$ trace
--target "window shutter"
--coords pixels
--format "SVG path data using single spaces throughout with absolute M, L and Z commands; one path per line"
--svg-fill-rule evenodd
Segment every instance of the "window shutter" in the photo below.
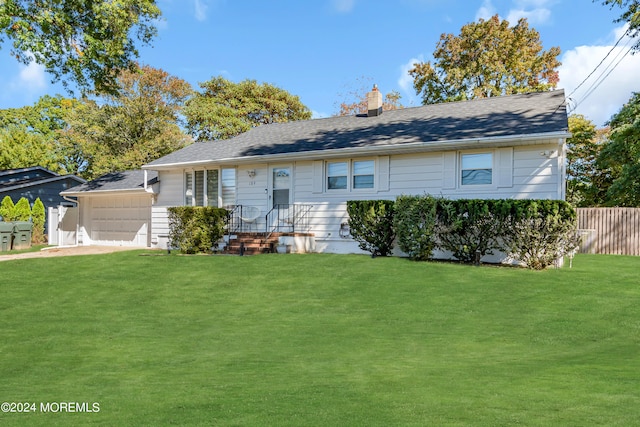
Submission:
M 443 166 L 442 189 L 456 189 L 456 164 L 457 152 L 444 152 L 443 155 Z
M 312 192 L 316 194 L 323 192 L 323 182 L 324 184 L 323 178 L 324 162 L 321 160 L 313 162 L 313 179 Z
M 390 187 L 390 156 L 380 156 L 378 159 L 378 191 L 389 191 Z
M 508 187 L 513 187 L 513 147 L 507 147 L 496 150 L 496 154 L 497 158 L 496 160 L 497 174 L 497 186 L 505 188 Z

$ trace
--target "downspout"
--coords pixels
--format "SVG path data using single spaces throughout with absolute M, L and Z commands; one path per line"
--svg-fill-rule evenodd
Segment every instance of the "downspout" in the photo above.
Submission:
M 77 197 L 75 200 L 70 198 L 70 196 L 63 195 L 62 197 L 67 201 L 75 204 L 78 208 L 78 217 L 76 223 L 76 230 L 74 246 L 78 246 L 78 241 L 80 222 L 81 216 L 79 199 L 78 201 Z M 58 242 L 62 242 L 62 237 L 60 234 Z

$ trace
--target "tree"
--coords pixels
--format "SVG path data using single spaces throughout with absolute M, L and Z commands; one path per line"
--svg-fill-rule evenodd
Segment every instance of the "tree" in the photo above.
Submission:
M 366 80 L 367 82 L 361 85 L 358 89 L 351 90 L 341 97 L 346 99 L 339 103 L 339 107 L 338 116 L 346 116 L 367 113 L 368 107 L 367 96 L 368 88 L 372 87 L 371 78 L 363 78 L 359 81 Z M 394 90 L 385 95 L 382 107 L 383 111 L 388 111 L 403 108 L 405 107 L 400 102 L 401 97 L 400 93 Z
M 33 223 L 32 240 L 33 243 L 40 244 L 45 242 L 44 228 L 46 215 L 45 214 L 45 208 L 42 202 L 38 196 L 34 202 L 32 209 L 32 221 Z
M 510 27 L 508 20 L 501 21 L 497 14 L 490 19 L 468 24 L 462 27 L 460 35 L 442 34 L 434 53 L 435 63 L 416 63 L 409 73 L 414 79 L 414 87 L 417 94 L 422 96 L 423 104 L 430 104 L 530 92 L 539 92 L 553 89 L 557 86 L 560 49 L 556 46 L 544 52 L 538 31 L 529 27 L 526 18 L 521 18 L 515 26 Z
M 567 200 L 575 206 L 589 206 L 593 205 L 593 201 L 589 194 L 592 191 L 593 179 L 597 172 L 595 161 L 602 145 L 598 143 L 596 125 L 582 115 L 571 115 L 568 120 L 569 124 L 569 130 L 572 135 L 567 141 Z
M 171 76 L 163 70 L 143 65 L 137 72 L 124 71 L 117 80 L 121 91 L 116 95 L 104 94 L 93 99 L 84 98 L 68 117 L 69 127 L 60 133 L 60 142 L 66 154 L 74 157 L 76 171 L 88 179 L 110 172 L 134 169 L 187 145 L 193 141 L 180 128 L 182 106 L 192 92 L 191 86 L 184 80 Z
M 253 127 L 265 124 L 286 122 L 311 118 L 311 112 L 306 106 L 302 104 L 298 96 L 291 95 L 286 91 L 267 83 L 258 84 L 255 80 L 245 80 L 239 83 L 234 83 L 221 77 L 215 77 L 210 80 L 200 84 L 202 91 L 198 93 L 186 103 L 184 113 L 187 119 L 187 128 L 190 134 L 198 141 L 227 139 L 247 131 Z
M 636 0 L 604 0 L 603 5 L 609 5 L 612 9 L 615 5 L 626 9 L 619 18 L 614 21 L 616 22 L 628 22 L 629 26 L 628 33 L 629 37 L 635 38 L 640 35 L 640 1 Z M 633 47 L 635 51 L 640 51 L 640 39 Z
M 609 141 L 603 148 L 598 158 L 598 162 L 611 173 L 612 183 L 607 192 L 607 204 L 613 206 L 619 206 L 636 207 L 640 206 L 640 92 L 635 92 L 619 112 L 614 115 L 609 123 L 611 130 Z
M 6 39 L 12 43 L 11 53 L 18 61 L 27 64 L 33 61 L 44 66 L 56 81 L 61 81 L 66 88 L 69 80 L 75 82 L 81 90 L 94 89 L 100 92 L 114 92 L 117 88 L 117 78 L 120 70 L 135 70 L 134 59 L 139 55 L 132 35 L 144 44 L 148 44 L 158 31 L 152 23 L 162 14 L 153 0 L 3 0 L 0 4 L 0 44 Z
M 2 200 L 0 204 L 0 217 L 2 217 L 2 220 L 6 222 L 10 222 L 15 220 L 15 206 L 13 201 L 10 196 L 6 195 Z
M 67 124 L 66 120 L 69 113 L 77 104 L 76 100 L 64 98 L 58 95 L 54 97 L 46 95 L 40 98 L 34 105 L 11 109 L 0 110 L 0 169 L 18 168 L 39 165 L 58 173 L 74 173 L 75 171 L 69 170 L 67 158 L 68 154 L 63 149 L 58 142 L 58 132 L 66 128 Z
M 29 202 L 25 197 L 21 197 L 15 205 L 14 210 L 14 221 L 29 221 L 31 217 L 31 210 Z

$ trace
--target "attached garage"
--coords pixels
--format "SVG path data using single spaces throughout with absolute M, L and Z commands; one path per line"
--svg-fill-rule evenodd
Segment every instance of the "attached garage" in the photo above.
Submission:
M 96 245 L 146 247 L 151 247 L 151 208 L 154 200 L 157 177 L 156 173 L 148 172 L 146 185 L 144 171 L 127 171 L 108 174 L 90 182 L 61 193 L 66 198 L 77 201 L 79 210 L 77 244 L 82 245 Z

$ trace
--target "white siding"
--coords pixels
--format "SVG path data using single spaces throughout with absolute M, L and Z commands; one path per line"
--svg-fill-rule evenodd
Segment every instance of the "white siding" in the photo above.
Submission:
M 493 184 L 484 186 L 460 186 L 459 154 L 467 152 L 458 150 L 371 157 L 362 157 L 368 159 L 374 159 L 376 164 L 375 187 L 369 190 L 325 191 L 325 162 L 316 160 L 291 162 L 293 180 L 292 189 L 294 203 L 313 204 L 309 232 L 315 233 L 316 251 L 347 252 L 359 251 L 352 239 L 344 239 L 339 236 L 341 223 L 347 222 L 346 204 L 347 200 L 376 199 L 394 200 L 399 195 L 422 195 L 427 194 L 457 199 L 466 198 L 562 199 L 561 155 L 557 141 L 549 141 L 549 144 L 499 148 L 484 150 L 494 153 Z M 263 163 L 237 167 L 237 203 L 243 205 L 258 206 L 264 215 L 269 211 L 269 167 L 276 165 Z M 182 203 L 182 171 L 172 173 L 161 172 L 160 177 L 160 193 L 157 204 L 153 209 L 154 231 L 166 229 L 166 222 L 162 220 L 163 213 L 161 208 Z M 261 219 L 257 229 L 265 229 L 264 219 Z M 246 170 L 256 171 L 255 177 L 250 178 Z

